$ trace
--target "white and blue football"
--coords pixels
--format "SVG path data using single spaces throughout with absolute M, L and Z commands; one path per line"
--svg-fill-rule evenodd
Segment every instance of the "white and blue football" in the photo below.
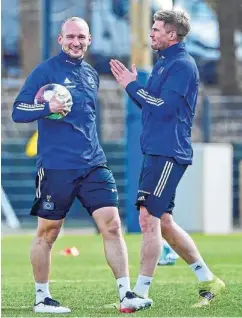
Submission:
M 71 110 L 72 104 L 73 104 L 72 97 L 68 89 L 62 85 L 53 83 L 54 84 L 48 84 L 44 86 L 39 89 L 35 96 L 34 103 L 36 104 L 40 104 L 45 102 L 49 102 L 54 95 L 58 101 L 66 103 L 67 107 L 68 107 L 68 111 L 64 113 L 53 113 L 45 117 L 53 120 L 57 120 L 62 118 L 66 116 Z

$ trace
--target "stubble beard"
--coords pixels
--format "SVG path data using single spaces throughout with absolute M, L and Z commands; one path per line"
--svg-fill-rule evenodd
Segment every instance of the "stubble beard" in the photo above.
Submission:
M 83 48 L 81 49 L 80 54 L 79 56 L 79 54 L 77 55 L 71 53 L 72 49 L 68 47 L 66 49 L 63 45 L 62 47 L 62 50 L 68 55 L 72 58 L 80 59 L 84 57 L 84 53 Z

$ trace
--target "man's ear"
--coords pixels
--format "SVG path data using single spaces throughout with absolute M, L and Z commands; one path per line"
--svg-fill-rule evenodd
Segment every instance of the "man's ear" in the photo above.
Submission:
M 89 36 L 89 41 L 88 45 L 90 45 L 92 41 L 92 38 L 90 33 Z
M 59 44 L 62 45 L 62 41 L 63 37 L 62 34 L 59 34 L 57 38 Z
M 170 32 L 170 38 L 171 40 L 175 40 L 177 36 L 175 31 L 171 31 L 173 32 Z

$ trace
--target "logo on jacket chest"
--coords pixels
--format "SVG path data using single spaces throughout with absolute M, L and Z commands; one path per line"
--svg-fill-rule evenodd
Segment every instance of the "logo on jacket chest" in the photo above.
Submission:
M 87 79 L 88 82 L 91 88 L 94 89 L 95 87 L 95 82 L 92 76 L 90 74 Z
M 162 67 L 159 68 L 158 73 L 160 75 L 161 75 L 164 69 L 163 65 Z
M 67 76 L 64 81 L 64 84 L 66 88 L 75 88 L 76 86 Z

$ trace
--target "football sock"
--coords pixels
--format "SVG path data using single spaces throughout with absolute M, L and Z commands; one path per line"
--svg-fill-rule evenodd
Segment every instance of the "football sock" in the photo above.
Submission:
M 214 275 L 213 274 L 209 269 L 205 262 L 202 260 L 200 260 L 194 263 L 189 265 L 189 266 L 191 269 L 195 274 L 199 281 L 208 281 L 212 280 Z
M 122 277 L 120 278 L 116 279 L 119 293 L 119 297 L 121 301 L 125 296 L 127 291 L 130 291 L 130 278 L 128 277 Z
M 139 296 L 143 298 L 147 298 L 148 296 L 149 289 L 152 281 L 153 277 L 143 276 L 144 275 L 139 275 L 135 286 L 133 290 L 134 293 L 138 296 Z
M 47 297 L 51 298 L 51 295 L 49 291 L 49 282 L 45 283 L 35 283 L 36 300 L 35 301 L 36 304 L 40 302 L 45 301 L 43 300 Z

